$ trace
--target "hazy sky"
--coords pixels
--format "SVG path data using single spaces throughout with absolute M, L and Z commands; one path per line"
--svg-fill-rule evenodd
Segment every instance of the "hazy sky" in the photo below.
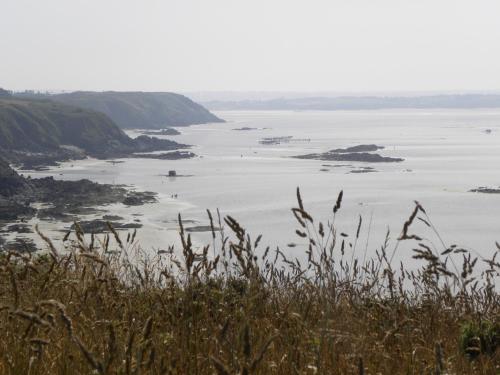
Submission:
M 123 90 L 194 91 L 214 90 L 345 91 L 489 90 L 500 90 L 500 0 L 51 0 L 0 0 L 0 86 L 10 89 Z

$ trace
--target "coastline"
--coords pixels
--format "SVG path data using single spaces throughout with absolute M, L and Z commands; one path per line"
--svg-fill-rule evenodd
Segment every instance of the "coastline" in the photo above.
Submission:
M 122 224 L 136 224 L 141 226 L 137 229 L 136 242 L 141 244 L 142 248 L 147 251 L 164 250 L 173 245 L 177 248 L 180 244 L 178 230 L 177 215 L 193 206 L 187 202 L 173 198 L 163 193 L 155 193 L 156 202 L 146 202 L 136 205 L 128 205 L 117 202 L 98 206 L 88 205 L 94 212 L 86 214 L 77 214 L 78 222 L 106 221 L 107 216 Z M 35 226 L 38 225 L 40 232 L 52 239 L 56 246 L 61 246 L 63 238 L 74 222 L 46 219 L 41 219 L 36 215 L 22 224 L 32 229 L 31 233 L 18 233 L 13 231 L 2 233 L 6 244 L 16 239 L 25 239 L 28 243 L 32 242 L 38 247 L 40 251 L 44 251 L 45 243 L 35 231 Z M 23 175 L 33 178 L 53 177 L 58 180 L 69 181 L 80 181 L 81 173 L 85 174 L 89 167 L 105 167 L 109 165 L 106 160 L 87 158 L 88 159 L 66 161 L 61 163 L 57 166 L 49 167 L 43 170 L 19 170 Z M 118 184 L 130 192 L 144 193 L 148 191 L 146 186 Z M 92 182 L 100 184 L 110 184 L 109 177 L 103 175 L 101 179 L 89 178 Z M 50 203 L 33 203 L 33 207 L 39 209 L 51 207 Z M 118 233 L 123 234 L 134 232 L 135 228 L 125 229 L 117 228 Z M 19 222 L 19 221 L 5 223 L 4 230 Z M 97 237 L 104 237 L 105 233 L 98 230 Z M 129 159 L 120 159 L 119 162 L 125 162 Z M 184 218 L 189 221 L 199 221 L 189 218 Z M 193 238 L 194 244 L 198 242 Z
M 342 190 L 346 193 L 343 214 L 336 222 L 356 226 L 356 218 L 361 214 L 364 225 L 368 225 L 373 215 L 369 252 L 382 243 L 388 227 L 396 237 L 414 200 L 421 202 L 432 215 L 433 221 L 445 239 L 453 239 L 460 246 L 477 249 L 480 253 L 494 246 L 496 239 L 496 195 L 478 194 L 468 192 L 480 186 L 494 187 L 500 185 L 495 172 L 500 161 L 497 136 L 499 129 L 491 124 L 500 120 L 500 111 L 441 111 L 432 116 L 425 111 L 399 111 L 374 113 L 368 116 L 364 113 L 289 112 L 283 113 L 267 112 L 221 113 L 229 122 L 222 124 L 195 125 L 181 129 L 182 134 L 175 137 L 180 142 L 194 145 L 192 151 L 201 156 L 193 159 L 173 160 L 116 159 L 114 164 L 104 160 L 92 159 L 63 163 L 49 171 L 29 172 L 34 178 L 53 174 L 55 178 L 75 180 L 86 178 L 100 183 L 133 186 L 138 190 L 152 190 L 165 199 L 165 205 L 147 205 L 146 216 L 153 215 L 151 231 L 141 228 L 137 232 L 157 249 L 171 244 L 165 238 L 176 240 L 175 229 L 170 233 L 166 228 L 176 228 L 179 210 L 184 220 L 198 220 L 193 226 L 208 225 L 207 208 L 214 214 L 216 209 L 237 219 L 253 233 L 262 234 L 262 245 L 278 245 L 294 256 L 303 257 L 307 244 L 296 241 L 297 247 L 289 248 L 293 216 L 290 212 L 296 187 L 300 186 L 309 209 L 317 214 L 324 223 L 331 219 L 332 197 Z M 368 173 L 368 163 L 350 162 L 326 162 L 319 160 L 301 160 L 290 156 L 315 153 L 371 143 L 387 147 L 382 151 L 386 156 L 406 159 L 400 163 L 380 163 L 376 165 L 376 173 Z M 310 138 L 310 143 L 293 142 L 276 145 L 262 145 L 258 141 L 266 137 L 278 137 L 286 135 L 297 139 Z M 209 232 L 191 232 L 192 238 L 201 246 L 211 242 Z M 244 126 L 258 129 L 246 132 L 232 130 Z M 176 170 L 178 177 L 167 177 L 169 170 Z M 411 262 L 406 253 L 400 252 L 402 260 Z M 484 128 L 493 128 L 492 134 L 484 134 Z M 419 125 L 410 128 L 411 122 Z M 132 129 L 128 134 L 138 134 Z

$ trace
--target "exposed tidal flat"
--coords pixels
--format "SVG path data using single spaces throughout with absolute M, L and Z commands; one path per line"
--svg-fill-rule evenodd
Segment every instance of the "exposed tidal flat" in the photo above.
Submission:
M 300 186 L 306 208 L 317 220 L 325 223 L 332 218 L 332 208 L 340 190 L 345 191 L 341 209 L 335 220 L 339 230 L 354 237 L 361 214 L 362 228 L 358 246 L 363 252 L 366 245 L 370 256 L 381 245 L 389 228 L 391 239 L 396 240 L 416 200 L 425 208 L 446 246 L 456 244 L 489 256 L 499 237 L 500 195 L 469 192 L 478 187 L 497 188 L 500 184 L 500 110 L 394 110 L 325 112 L 321 111 L 222 111 L 215 114 L 228 122 L 185 127 L 174 139 L 179 143 L 193 145 L 190 150 L 197 156 L 189 159 L 171 160 L 127 158 L 118 163 L 92 159 L 67 162 L 45 171 L 22 172 L 33 177 L 52 176 L 57 179 L 76 180 L 86 178 L 96 182 L 131 186 L 140 191 L 158 192 L 158 202 L 137 206 L 114 204 L 105 207 L 106 213 L 123 217 L 125 222 L 140 222 L 137 238 L 144 249 L 165 249 L 177 240 L 177 214 L 189 221 L 185 226 L 202 228 L 209 224 L 206 209 L 236 218 L 254 238 L 262 234 L 262 245 L 279 246 L 292 257 L 304 257 L 307 244 L 295 235 L 296 224 L 290 209 L 296 204 L 295 189 Z M 346 161 L 302 160 L 294 156 L 317 154 L 362 144 L 384 146 L 376 152 L 387 158 L 404 159 L 397 163 Z M 67 223 L 41 221 L 40 228 L 61 238 Z M 421 222 L 413 230 L 439 247 L 440 239 Z M 192 229 L 191 234 L 196 245 L 200 246 L 211 241 L 211 233 Z M 396 256 L 403 260 L 411 260 L 411 253 L 400 247 Z M 286 139 L 291 141 L 272 144 L 261 144 L 261 139 Z M 378 173 L 351 172 L 372 166 Z M 252 132 L 234 131 L 235 128 L 253 128 Z M 169 170 L 176 170 L 178 177 L 167 177 Z M 140 135 L 140 131 L 129 130 L 128 134 L 134 137 Z M 90 215 L 86 220 L 99 217 Z

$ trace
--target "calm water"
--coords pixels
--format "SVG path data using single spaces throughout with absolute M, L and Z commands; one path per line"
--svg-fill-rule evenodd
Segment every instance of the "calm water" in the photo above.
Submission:
M 104 161 L 90 160 L 68 163 L 49 172 L 35 172 L 32 176 L 53 175 L 57 178 L 72 179 L 88 178 L 98 182 L 133 185 L 138 189 L 160 192 L 161 204 L 127 208 L 117 204 L 107 208 L 131 221 L 135 213 L 146 227 L 138 231 L 143 247 L 164 248 L 177 239 L 176 216 L 180 212 L 185 219 L 197 221 L 194 225 L 207 225 L 206 209 L 220 208 L 222 214 L 229 214 L 238 219 L 254 237 L 263 233 L 262 245 L 283 246 L 289 254 L 299 256 L 305 252 L 300 239 L 294 234 L 296 227 L 290 208 L 296 205 L 295 188 L 300 185 L 306 208 L 316 218 L 325 222 L 331 218 L 333 205 L 340 190 L 344 190 L 343 205 L 336 222 L 341 230 L 348 233 L 355 233 L 359 214 L 364 218 L 359 246 L 364 249 L 369 234 L 368 251 L 372 252 L 380 246 L 389 227 L 392 239 L 398 236 L 413 207 L 413 201 L 418 200 L 426 209 L 446 244 L 458 244 L 489 255 L 500 238 L 500 195 L 468 193 L 469 189 L 484 186 L 500 186 L 500 110 L 386 110 L 382 111 L 320 112 L 218 112 L 217 115 L 227 120 L 226 124 L 211 124 L 181 128 L 182 135 L 168 138 L 195 146 L 191 150 L 201 157 L 190 160 L 168 161 L 136 159 L 124 159 L 124 163 L 114 165 Z M 371 164 L 378 172 L 351 174 L 351 170 L 369 164 L 329 162 L 293 159 L 288 156 L 325 151 L 335 148 L 371 143 L 386 146 L 381 155 L 405 158 L 403 163 Z M 258 142 L 262 137 L 291 136 L 297 139 L 310 138 L 310 142 L 294 142 L 278 145 L 262 145 Z M 421 224 L 414 229 L 437 245 L 437 237 Z M 206 233 L 194 233 L 196 244 L 205 243 L 211 237 Z M 41 226 L 48 232 L 63 228 L 64 224 L 45 223 Z M 162 176 L 172 169 L 187 177 L 170 178 Z M 410 259 L 409 249 L 402 246 L 399 255 L 403 259 Z M 231 129 L 245 127 L 260 128 L 252 131 L 235 131 Z M 323 167 L 322 164 L 343 165 L 339 167 Z M 292 241 L 300 246 L 287 247 Z M 172 194 L 178 194 L 178 199 L 171 199 Z M 493 129 L 489 135 L 485 129 Z

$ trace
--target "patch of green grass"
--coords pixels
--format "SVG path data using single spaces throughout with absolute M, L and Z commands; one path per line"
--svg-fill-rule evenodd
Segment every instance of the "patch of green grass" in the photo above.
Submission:
M 479 322 L 468 322 L 463 325 L 461 329 L 460 342 L 460 349 L 469 356 L 474 359 L 482 354 L 491 356 L 495 354 L 500 345 L 500 322 L 483 321 Z

